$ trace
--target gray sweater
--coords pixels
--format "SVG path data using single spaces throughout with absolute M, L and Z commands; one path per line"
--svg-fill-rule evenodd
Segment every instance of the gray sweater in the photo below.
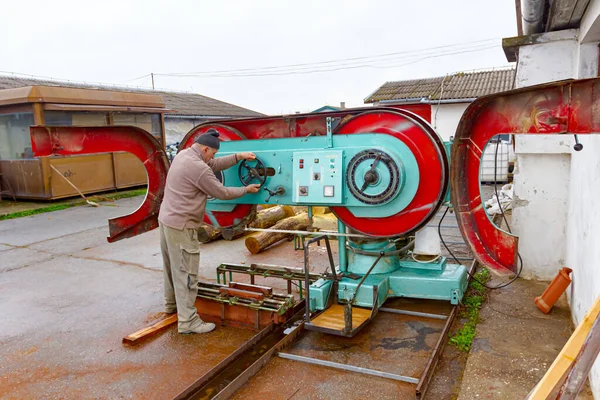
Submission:
M 205 211 L 207 196 L 211 196 L 223 200 L 234 199 L 243 196 L 246 192 L 246 187 L 225 187 L 216 177 L 213 173 L 229 168 L 237 163 L 236 156 L 232 155 L 213 159 L 206 164 L 203 160 L 199 149 L 193 146 L 181 151 L 174 159 L 167 176 L 163 201 L 161 205 L 158 218 L 161 223 L 172 228 L 181 230 L 185 228 L 198 229 L 202 223 Z

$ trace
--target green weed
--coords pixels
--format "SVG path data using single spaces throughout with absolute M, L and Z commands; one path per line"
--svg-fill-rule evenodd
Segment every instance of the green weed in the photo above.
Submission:
M 66 209 L 72 207 L 84 204 L 86 203 L 82 201 L 82 202 L 62 204 L 57 204 L 46 207 L 35 209 L 16 212 L 4 215 L 0 215 L 0 220 L 5 220 L 19 218 L 38 214 L 43 213 Z
M 472 279 L 467 290 L 467 292 L 463 298 L 463 307 L 460 315 L 468 321 L 453 335 L 450 336 L 449 342 L 460 350 L 467 352 L 470 350 L 475 333 L 477 324 L 479 321 L 479 312 L 482 305 L 486 298 L 487 289 L 480 283 Z M 490 279 L 490 273 L 486 268 L 482 268 L 474 275 L 477 280 L 483 283 L 487 283 Z
M 0 221 L 24 217 L 49 212 L 61 210 L 87 204 L 83 199 L 79 201 L 70 201 L 67 203 L 52 204 L 46 207 L 15 212 L 3 215 L 0 215 Z M 98 202 L 106 199 L 115 200 L 134 197 L 147 194 L 147 188 L 137 189 L 100 195 L 95 195 L 87 198 L 91 201 Z

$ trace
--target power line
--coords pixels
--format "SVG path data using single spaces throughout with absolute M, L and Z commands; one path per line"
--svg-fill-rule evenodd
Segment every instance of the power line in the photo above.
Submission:
M 164 73 L 160 75 L 170 76 L 185 75 L 185 76 L 206 75 L 229 73 L 238 73 L 259 71 L 277 69 L 299 69 L 298 67 L 312 68 L 313 66 L 327 64 L 335 64 L 351 62 L 363 61 L 371 59 L 379 59 L 394 56 L 405 55 L 413 53 L 417 55 L 420 53 L 429 51 L 475 44 L 483 44 L 487 42 L 496 41 L 501 38 L 490 38 L 481 40 L 448 45 L 419 49 L 388 53 L 376 55 L 347 58 L 316 62 L 262 67 L 238 69 L 191 72 L 186 72 Z
M 381 65 L 380 62 L 386 62 L 395 61 L 395 59 L 390 60 L 374 61 L 374 63 L 364 64 L 347 64 L 318 67 L 310 69 L 306 68 L 301 68 L 294 70 L 288 70 L 268 72 L 228 73 L 199 74 L 189 73 L 168 74 L 164 73 L 155 73 L 155 75 L 161 76 L 181 78 L 221 78 L 244 77 L 279 76 L 288 75 L 309 74 L 316 73 L 365 68 L 384 69 L 395 68 L 417 63 L 426 59 L 437 58 L 451 55 L 475 52 L 487 50 L 498 47 L 495 45 L 469 48 L 459 51 L 445 52 L 426 55 L 416 55 L 402 59 L 409 59 L 410 61 L 398 64 Z
M 131 82 L 148 77 L 152 76 L 150 75 L 152 74 L 147 74 L 140 76 L 136 78 L 131 79 L 123 81 L 124 83 L 127 82 Z
M 345 65 L 353 65 L 367 62 L 383 62 L 385 58 L 403 56 L 414 57 L 422 55 L 425 53 L 441 49 L 449 49 L 446 51 L 457 50 L 464 50 L 459 48 L 466 45 L 471 45 L 478 44 L 478 46 L 491 44 L 490 42 L 500 40 L 497 38 L 492 38 L 463 43 L 412 50 L 402 51 L 375 55 L 314 62 L 309 63 L 293 64 L 274 66 L 250 68 L 192 72 L 177 72 L 165 73 L 159 74 L 165 76 L 177 76 L 190 77 L 204 75 L 212 76 L 226 74 L 237 74 L 254 73 L 269 70 L 279 70 L 276 72 L 284 72 L 282 70 L 292 69 L 293 70 L 313 69 L 320 65 L 324 68 L 335 66 L 326 64 Z

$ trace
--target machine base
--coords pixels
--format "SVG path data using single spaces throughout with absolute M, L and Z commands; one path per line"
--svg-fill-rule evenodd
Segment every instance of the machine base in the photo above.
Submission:
M 454 306 L 460 302 L 466 290 L 468 282 L 467 268 L 463 265 L 453 264 L 446 264 L 443 259 L 444 266 L 443 270 L 433 269 L 424 269 L 420 266 L 415 266 L 414 262 L 402 260 L 400 268 L 393 272 L 382 274 L 372 274 L 368 276 L 355 295 L 359 281 L 344 277 L 338 281 L 337 299 L 342 302 L 352 301 L 353 306 L 372 308 L 374 300 L 373 291 L 375 286 L 377 290 L 377 308 L 381 307 L 388 298 L 399 297 L 404 297 L 450 301 Z M 311 285 L 310 290 L 310 306 L 312 311 L 323 310 L 327 307 L 327 303 L 332 286 L 332 281 L 321 279 Z

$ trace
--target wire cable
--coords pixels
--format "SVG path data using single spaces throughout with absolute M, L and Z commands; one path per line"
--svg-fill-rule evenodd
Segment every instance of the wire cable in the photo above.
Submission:
M 512 233 L 511 229 L 501 204 L 500 203 L 497 187 L 497 174 L 498 152 L 500 141 L 499 137 L 496 143 L 494 162 L 494 190 L 500 211 L 505 222 L 509 233 Z M 486 288 L 493 290 L 502 288 L 507 286 L 514 282 L 521 274 L 523 267 L 523 261 L 521 255 L 517 253 L 519 261 L 519 269 L 515 276 L 507 282 L 496 286 L 489 286 L 479 280 L 467 270 L 470 277 Z M 448 252 L 459 265 L 460 263 L 446 244 L 441 233 L 441 224 L 447 213 L 450 207 L 447 207 L 438 224 L 438 234 L 442 243 Z
M 227 78 L 250 77 L 282 76 L 293 75 L 311 74 L 315 73 L 332 72 L 336 71 L 367 68 L 382 69 L 396 68 L 413 64 L 429 59 L 464 53 L 468 53 L 473 52 L 492 49 L 496 47 L 496 45 L 479 48 L 447 53 L 443 53 L 426 56 L 414 60 L 399 64 L 387 65 L 378 65 L 368 64 L 332 67 L 322 69 L 302 70 L 279 71 L 264 73 L 215 74 L 209 75 L 185 74 L 184 73 L 176 75 L 172 74 L 155 73 L 154 76 L 161 76 L 177 78 Z
M 483 286 L 489 289 L 493 290 L 502 288 L 507 286 L 514 282 L 520 275 L 522 270 L 523 264 L 520 254 L 518 256 L 520 262 L 520 266 L 519 270 L 515 276 L 509 281 L 505 283 L 495 286 L 489 286 L 484 283 L 480 281 L 472 274 L 467 270 L 467 274 L 474 280 Z M 441 223 L 445 217 L 450 207 L 448 206 L 442 216 L 438 224 L 438 233 L 441 241 L 444 246 L 448 252 L 457 263 L 461 264 L 460 262 L 454 255 L 445 242 L 441 233 Z
M 155 76 L 161 76 L 179 78 L 221 78 L 246 77 L 279 76 L 328 72 L 353 69 L 366 68 L 384 69 L 395 68 L 417 63 L 426 59 L 442 57 L 451 55 L 481 51 L 496 48 L 496 44 L 492 45 L 477 45 L 479 46 L 463 49 L 450 49 L 455 51 L 438 52 L 427 54 L 417 54 L 410 56 L 400 58 L 403 60 L 411 60 L 403 63 L 388 65 L 376 65 L 372 63 L 378 63 L 394 61 L 394 59 L 386 60 L 373 60 L 366 63 L 335 64 L 318 67 L 303 67 L 292 69 L 283 69 L 268 71 L 260 68 L 250 69 L 246 72 L 239 70 L 231 70 L 231 72 L 224 72 L 210 71 L 194 73 L 188 73 L 184 72 L 178 73 L 154 73 Z
M 214 74 L 226 73 L 253 72 L 265 70 L 282 69 L 300 69 L 297 67 L 312 68 L 316 65 L 335 64 L 361 61 L 372 59 L 383 58 L 414 53 L 417 55 L 422 52 L 435 51 L 440 49 L 472 45 L 481 46 L 486 45 L 490 42 L 495 42 L 501 38 L 490 38 L 481 40 L 453 44 L 428 48 L 402 51 L 398 52 L 387 53 L 369 56 L 364 56 L 315 62 L 283 65 L 251 68 L 235 69 L 224 70 L 202 71 L 183 73 L 179 72 L 171 73 L 165 73 L 165 75 L 191 75 Z

